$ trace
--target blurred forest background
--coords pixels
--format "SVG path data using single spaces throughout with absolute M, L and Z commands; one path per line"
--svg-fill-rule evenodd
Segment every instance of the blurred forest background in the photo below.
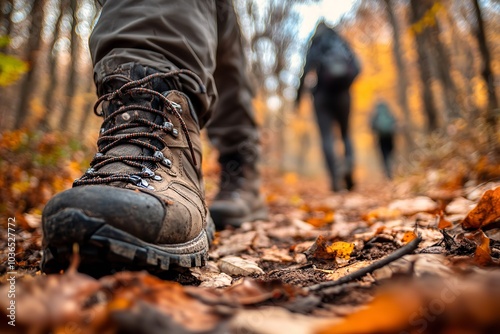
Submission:
M 397 147 L 399 179 L 416 180 L 410 186 L 417 192 L 425 188 L 459 188 L 467 182 L 483 182 L 499 177 L 499 132 L 498 75 L 500 71 L 500 0 L 357 0 L 335 27 L 349 42 L 361 61 L 363 70 L 352 88 L 353 101 L 351 126 L 356 146 L 356 176 L 360 183 L 382 177 L 378 154 L 369 126 L 369 117 L 378 98 L 386 100 L 398 117 L 399 131 Z M 92 27 L 99 16 L 99 8 L 94 0 L 0 0 L 0 215 L 14 215 L 29 222 L 30 215 L 38 215 L 45 202 L 55 193 L 71 186 L 72 181 L 87 167 L 93 151 L 100 121 L 92 112 L 95 94 L 87 41 Z M 248 57 L 257 87 L 257 96 L 254 103 L 262 129 L 264 172 L 283 176 L 290 182 L 299 177 L 323 177 L 323 162 L 310 98 L 303 100 L 297 111 L 293 106 L 308 38 L 300 38 L 304 8 L 315 4 L 319 0 L 235 0 L 236 6 L 248 45 Z M 206 145 L 205 169 L 209 175 L 217 170 L 215 153 Z M 330 4 L 341 0 L 323 0 L 323 9 Z

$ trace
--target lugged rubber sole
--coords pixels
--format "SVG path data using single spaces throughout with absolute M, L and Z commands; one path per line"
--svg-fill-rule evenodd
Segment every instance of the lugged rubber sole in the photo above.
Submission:
M 211 215 L 215 224 L 216 230 L 223 230 L 226 226 L 241 227 L 242 223 L 247 222 L 251 222 L 259 220 L 264 220 L 268 219 L 268 209 L 264 206 L 252 212 L 245 216 L 233 217 L 228 216 L 226 212 L 212 209 L 210 209 Z
M 215 227 L 212 220 L 208 219 L 207 228 L 191 241 L 179 244 L 157 245 L 148 243 L 108 224 L 102 220 L 86 216 L 82 211 L 75 209 L 66 209 L 50 217 L 44 223 L 44 245 L 41 268 L 44 273 L 56 273 L 68 268 L 73 252 L 73 246 L 76 242 L 79 247 L 80 266 L 78 270 L 94 276 L 100 276 L 122 270 L 146 270 L 157 275 L 165 272 L 176 266 L 181 267 L 195 267 L 205 265 L 208 257 L 208 249 L 214 237 Z

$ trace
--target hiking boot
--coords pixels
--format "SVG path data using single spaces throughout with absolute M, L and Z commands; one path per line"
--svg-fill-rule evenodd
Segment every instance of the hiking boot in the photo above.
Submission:
M 85 174 L 74 182 L 73 188 L 58 194 L 47 203 L 42 216 L 43 246 L 42 271 L 49 273 L 57 272 L 67 267 L 75 243 L 79 245 L 80 270 L 93 275 L 100 275 L 100 270 L 147 270 L 154 273 L 164 273 L 173 265 L 184 267 L 202 266 L 206 262 L 209 245 L 213 237 L 214 227 L 206 208 L 201 168 L 201 145 L 197 117 L 188 98 L 175 88 L 177 76 L 182 73 L 191 77 L 202 86 L 196 76 L 186 71 L 174 71 L 167 73 L 158 73 L 149 68 L 127 64 L 106 78 L 98 86 L 99 98 L 95 106 L 96 113 L 104 119 L 97 144 L 98 150 Z M 103 108 L 97 111 L 100 104 Z
M 227 226 L 240 227 L 243 222 L 248 222 L 267 219 L 267 208 L 260 193 L 260 176 L 254 161 L 250 162 L 245 162 L 243 157 L 238 154 L 222 155 L 219 160 L 221 167 L 221 172 L 219 192 L 214 199 L 210 207 L 210 213 L 218 230 L 224 229 Z

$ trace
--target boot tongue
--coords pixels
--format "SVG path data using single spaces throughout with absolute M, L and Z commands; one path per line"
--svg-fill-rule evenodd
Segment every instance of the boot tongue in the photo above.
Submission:
M 132 105 L 144 106 L 159 110 L 160 103 L 157 97 L 147 94 L 136 94 L 132 95 L 124 95 L 120 100 L 105 102 L 102 107 L 105 118 L 120 108 L 120 107 Z M 108 130 L 112 127 L 134 122 L 136 119 L 141 118 L 162 126 L 163 118 L 154 113 L 136 109 L 132 109 L 118 114 L 107 124 L 104 130 Z M 125 142 L 110 149 L 105 153 L 107 157 L 134 156 L 152 156 L 154 153 L 150 149 Z M 133 174 L 141 172 L 141 168 L 130 166 L 122 162 L 113 162 L 100 168 L 98 172 L 107 172 L 115 174 Z M 117 131 L 112 134 L 117 136 L 140 132 L 152 132 L 150 128 L 141 124 L 138 124 L 133 127 Z M 106 92 L 112 92 L 118 90 L 125 82 L 121 80 L 116 80 L 106 85 Z M 134 139 L 150 143 L 160 150 L 163 146 L 158 140 L 142 137 Z M 156 169 L 156 164 L 152 162 L 140 162 L 152 170 Z M 109 141 L 100 146 L 103 147 L 109 143 Z M 151 86 L 145 88 L 154 89 Z M 162 85 L 157 86 L 166 86 L 164 82 Z

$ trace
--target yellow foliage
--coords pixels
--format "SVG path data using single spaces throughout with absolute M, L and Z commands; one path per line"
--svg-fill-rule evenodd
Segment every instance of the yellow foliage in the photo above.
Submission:
M 354 248 L 354 244 L 346 242 L 338 241 L 327 247 L 326 249 L 328 253 L 335 254 L 335 258 L 340 258 L 345 260 L 349 260 L 351 254 Z

